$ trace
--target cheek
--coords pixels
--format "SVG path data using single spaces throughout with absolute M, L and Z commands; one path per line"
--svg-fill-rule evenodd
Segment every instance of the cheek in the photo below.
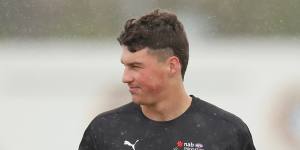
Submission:
M 154 73 L 153 72 L 150 74 L 146 72 L 142 74 L 141 73 L 140 79 L 140 83 L 143 84 L 144 88 L 152 92 L 158 92 L 162 91 L 163 88 L 165 84 L 165 78 L 164 74 L 160 72 Z

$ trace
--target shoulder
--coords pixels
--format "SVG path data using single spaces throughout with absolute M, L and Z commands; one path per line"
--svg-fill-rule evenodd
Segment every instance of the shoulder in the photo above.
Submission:
M 109 116 L 119 115 L 131 113 L 136 113 L 138 110 L 139 105 L 138 107 L 138 105 L 132 102 L 126 104 L 111 110 L 101 113 L 95 118 L 111 117 Z
M 194 105 L 195 105 L 193 110 L 197 113 L 199 113 L 206 116 L 212 120 L 214 120 L 215 123 L 227 124 L 227 125 L 232 127 L 232 128 L 247 132 L 248 131 L 248 127 L 247 126 L 242 119 L 235 115 L 227 111 L 212 104 L 200 99 L 200 98 L 193 96 L 191 97 L 193 97 Z
M 139 110 L 139 106 L 138 105 L 133 103 L 134 102 L 130 102 L 117 108 L 104 112 L 99 114 L 94 118 L 90 124 L 91 125 L 97 125 L 97 126 L 105 124 L 105 126 L 109 125 L 113 125 L 117 123 L 115 122 L 122 122 L 123 120 L 127 120 L 131 118 L 136 117 Z
M 200 116 L 204 117 L 208 123 L 209 129 L 213 128 L 214 132 L 218 132 L 226 137 L 234 137 L 234 141 L 238 143 L 243 147 L 249 147 L 249 149 L 255 149 L 253 143 L 252 136 L 248 127 L 244 122 L 244 121 L 237 116 L 214 105 L 200 99 L 196 97 L 192 96 L 193 98 L 194 104 L 193 108 L 194 114 L 198 114 Z

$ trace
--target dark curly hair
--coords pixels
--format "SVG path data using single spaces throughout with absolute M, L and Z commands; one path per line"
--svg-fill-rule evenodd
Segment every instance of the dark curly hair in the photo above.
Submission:
M 189 46 L 185 31 L 183 26 L 181 22 L 177 18 L 175 14 L 157 9 L 150 13 L 145 15 L 138 19 L 129 19 L 126 23 L 123 30 L 120 35 L 117 39 L 121 45 L 127 46 L 128 50 L 131 52 L 135 52 L 142 49 L 147 47 L 154 51 L 162 51 L 171 50 L 172 56 L 175 56 L 179 58 L 182 67 L 181 70 L 182 79 L 184 79 L 184 75 L 188 64 L 189 54 Z

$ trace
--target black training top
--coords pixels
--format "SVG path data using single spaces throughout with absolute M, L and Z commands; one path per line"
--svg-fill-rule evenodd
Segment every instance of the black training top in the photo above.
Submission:
M 121 107 L 98 115 L 90 124 L 87 128 L 80 143 L 79 150 L 255 150 L 250 132 L 247 126 L 242 120 L 230 113 L 223 110 L 196 97 L 192 96 L 192 103 L 186 112 L 177 118 L 170 121 L 165 121 L 159 122 L 148 119 L 142 112 L 140 107 L 132 102 Z

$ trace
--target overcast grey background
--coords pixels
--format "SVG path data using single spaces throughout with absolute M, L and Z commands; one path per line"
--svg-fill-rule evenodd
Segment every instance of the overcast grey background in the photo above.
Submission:
M 285 1 L 275 0 L 251 1 L 231 0 L 225 1 L 211 0 L 189 1 L 160 1 L 156 0 L 146 1 L 123 1 L 119 0 L 105 1 L 89 0 L 85 1 L 73 0 L 47 1 L 27 0 L 23 1 L 9 0 L 0 0 L 0 134 L 0 150 L 7 150 L 32 149 L 30 150 L 77 149 L 83 133 L 89 122 L 99 113 L 121 105 L 130 101 L 130 97 L 125 87 L 121 82 L 123 67 L 120 62 L 121 49 L 115 40 L 122 28 L 123 23 L 130 18 L 138 16 L 159 7 L 175 12 L 184 25 L 190 42 L 190 61 L 186 75 L 185 84 L 188 92 L 229 111 L 239 116 L 246 122 L 250 129 L 257 149 L 290 150 L 298 150 L 300 138 L 300 74 L 299 67 L 300 63 L 299 24 L 299 2 L 290 0 Z

